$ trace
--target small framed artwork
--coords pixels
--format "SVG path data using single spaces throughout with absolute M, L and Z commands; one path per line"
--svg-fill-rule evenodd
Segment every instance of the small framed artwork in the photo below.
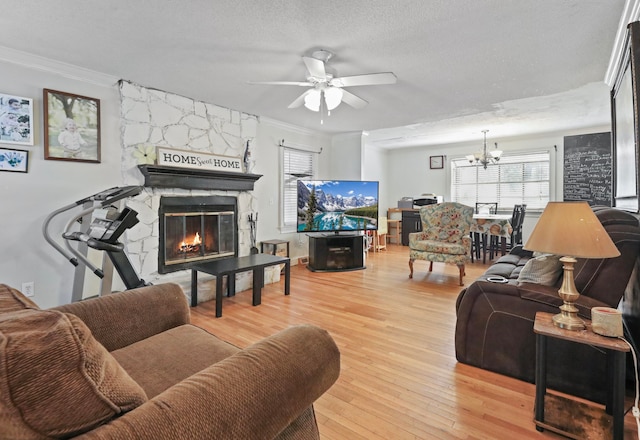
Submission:
M 28 169 L 28 151 L 2 148 L 0 148 L 0 171 L 21 172 L 26 173 Z
M 34 145 L 33 128 L 33 99 L 0 93 L 0 143 L 27 145 Z
M 100 100 L 84 96 L 47 89 L 43 89 L 44 121 L 45 130 L 44 139 L 44 155 L 46 160 L 59 160 L 85 162 L 100 163 Z
M 444 158 L 443 154 L 438 156 L 430 156 L 430 168 L 433 169 L 443 169 L 444 167 Z

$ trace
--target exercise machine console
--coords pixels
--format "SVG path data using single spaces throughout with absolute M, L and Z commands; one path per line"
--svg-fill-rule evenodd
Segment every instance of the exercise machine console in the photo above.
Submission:
M 70 242 L 77 242 L 106 253 L 127 289 L 131 289 L 144 286 L 149 284 L 139 277 L 124 251 L 124 245 L 118 241 L 123 233 L 134 226 L 139 222 L 136 211 L 127 207 L 119 209 L 113 204 L 121 200 L 138 195 L 142 192 L 143 186 L 126 186 L 110 188 L 82 199 L 58 209 L 48 215 L 43 224 L 43 235 L 47 242 L 51 245 L 72 264 L 77 267 L 81 263 L 88 268 L 101 279 L 105 277 L 103 269 L 96 267 L 86 256 L 79 247 L 72 246 Z M 63 232 L 60 236 L 64 241 L 65 247 L 53 238 L 49 230 L 53 218 L 81 206 L 83 210 L 69 219 Z M 87 220 L 92 220 L 88 226 L 82 226 L 80 231 L 75 231 L 77 223 L 82 225 Z M 74 300 L 80 299 L 77 293 L 77 286 L 74 285 Z

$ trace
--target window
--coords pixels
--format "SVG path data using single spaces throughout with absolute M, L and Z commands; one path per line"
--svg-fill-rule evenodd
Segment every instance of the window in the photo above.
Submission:
M 483 166 L 476 166 L 463 158 L 451 160 L 452 172 L 451 194 L 452 200 L 470 206 L 475 206 L 476 202 L 497 202 L 499 210 L 510 211 L 515 204 L 527 204 L 527 210 L 543 210 L 549 200 L 550 188 L 550 157 L 549 152 L 539 152 L 508 155 L 504 155 L 498 164 L 488 165 L 486 170 Z
M 315 157 L 317 153 L 284 147 L 283 150 L 283 177 L 282 210 L 282 227 L 288 229 L 295 229 L 297 222 L 297 183 L 298 179 L 313 178 L 315 169 Z

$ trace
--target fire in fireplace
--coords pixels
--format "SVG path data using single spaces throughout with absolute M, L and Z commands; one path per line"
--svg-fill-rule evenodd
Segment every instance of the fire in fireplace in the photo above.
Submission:
M 237 202 L 235 197 L 223 196 L 201 196 L 199 197 L 161 197 L 159 213 L 159 233 L 160 239 L 158 256 L 159 260 L 159 273 L 167 273 L 187 268 L 190 263 L 199 262 L 226 257 L 237 256 Z

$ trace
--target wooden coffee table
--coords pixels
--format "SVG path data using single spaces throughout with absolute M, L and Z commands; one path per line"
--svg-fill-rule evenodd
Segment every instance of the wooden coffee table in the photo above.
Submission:
M 285 257 L 277 256 L 266 254 L 252 254 L 252 255 L 241 257 L 225 258 L 210 262 L 190 265 L 189 268 L 192 272 L 191 283 L 191 307 L 197 306 L 197 272 L 202 272 L 216 276 L 216 317 L 222 317 L 222 282 L 225 275 L 227 276 L 227 293 L 229 297 L 235 295 L 235 274 L 241 272 L 253 270 L 253 295 L 252 302 L 253 306 L 261 305 L 261 291 L 264 284 L 264 268 L 269 266 L 285 264 L 284 273 L 285 278 L 284 295 L 290 295 L 290 259 Z

